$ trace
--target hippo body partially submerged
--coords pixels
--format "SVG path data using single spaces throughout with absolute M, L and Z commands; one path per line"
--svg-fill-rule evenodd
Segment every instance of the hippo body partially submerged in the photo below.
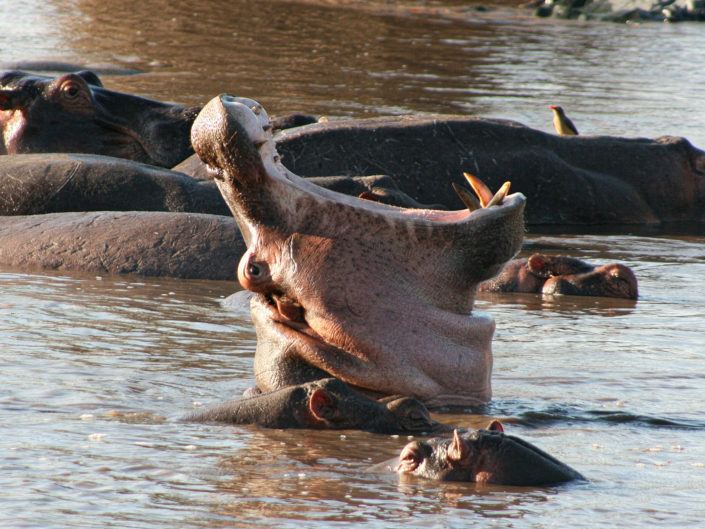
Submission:
M 501 205 L 476 211 L 409 210 L 332 193 L 299 178 L 280 164 L 273 144 L 265 111 L 253 100 L 219 96 L 204 107 L 192 129 L 192 142 L 199 157 L 210 166 L 217 184 L 235 216 L 248 247 L 237 271 L 242 286 L 256 293 L 250 306 L 258 337 L 254 371 L 259 388 L 264 392 L 332 375 L 371 394 L 414 396 L 429 405 L 485 403 L 490 397 L 492 318 L 472 310 L 477 283 L 494 276 L 520 247 L 523 236 L 523 195 L 507 196 Z
M 614 225 L 676 222 L 705 222 L 705 153 L 682 138 L 666 137 L 656 139 L 597 136 L 559 136 L 530 128 L 513 121 L 449 115 L 409 115 L 334 121 L 283 131 L 277 136 L 277 149 L 288 169 L 306 177 L 330 174 L 360 175 L 384 173 L 392 177 L 401 190 L 419 202 L 428 204 L 439 203 L 451 209 L 463 207 L 450 184 L 462 181 L 462 171 L 470 172 L 495 190 L 507 179 L 527 197 L 526 220 L 528 225 Z
M 233 424 L 255 424 L 269 428 L 350 429 L 357 429 L 377 433 L 394 434 L 427 433 L 442 430 L 442 425 L 430 419 L 428 411 L 420 401 L 406 397 L 377 402 L 351 390 L 348 385 L 337 379 L 327 378 L 295 386 L 291 386 L 270 392 L 222 403 L 192 412 L 182 420 L 192 422 L 209 422 Z
M 481 284 L 478 290 L 482 292 L 510 292 L 539 293 L 547 295 L 574 295 L 608 297 L 628 299 L 638 299 L 638 286 L 636 277 L 631 269 L 621 264 L 613 263 L 597 267 L 579 259 L 563 256 L 551 256 L 535 254 L 528 258 L 511 260 L 498 276 Z
M 0 157 L 0 187 L 4 191 L 0 195 L 0 215 L 23 215 L 64 212 L 93 211 L 164 211 L 204 213 L 229 216 L 230 212 L 215 184 L 209 181 L 198 181 L 186 175 L 162 168 L 118 158 L 87 154 L 46 153 Z
M 0 157 L 0 216 L 85 211 L 162 211 L 202 213 L 231 216 L 231 213 L 215 183 L 211 180 L 198 180 L 179 172 L 118 158 L 87 154 L 46 153 Z M 322 187 L 353 196 L 363 195 L 375 200 L 407 207 L 423 206 L 397 189 L 393 179 L 383 175 L 364 177 L 314 177 L 309 181 Z
M 65 74 L 56 78 L 10 70 L 0 75 L 0 129 L 3 141 L 0 145 L 0 154 L 67 152 L 90 153 L 118 157 L 163 167 L 173 167 L 193 153 L 189 138 L 190 127 L 199 109 L 164 103 L 105 89 L 97 75 L 89 71 Z
M 395 471 L 402 476 L 412 476 L 443 481 L 461 481 L 488 484 L 519 486 L 547 486 L 577 480 L 586 480 L 581 474 L 535 446 L 517 437 L 504 434 L 500 424 L 488 430 L 467 431 L 460 434 L 456 429 L 452 438 L 433 438 L 426 441 L 412 441 L 401 451 Z
M 76 212 L 35 215 L 0 216 L 0 264 L 24 270 L 41 269 L 90 272 L 100 274 L 130 274 L 198 279 L 232 280 L 235 276 L 237 262 L 246 248 L 234 219 L 226 216 L 189 213 L 120 211 L 116 212 L 95 212 Z

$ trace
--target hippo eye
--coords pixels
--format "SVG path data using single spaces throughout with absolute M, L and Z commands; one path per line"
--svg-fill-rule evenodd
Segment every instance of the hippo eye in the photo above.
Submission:
M 247 268 L 247 272 L 250 277 L 253 278 L 259 278 L 262 273 L 260 266 L 254 263 L 250 263 Z
M 80 88 L 77 83 L 70 81 L 62 85 L 62 93 L 69 98 L 73 99 L 78 96 L 80 92 Z

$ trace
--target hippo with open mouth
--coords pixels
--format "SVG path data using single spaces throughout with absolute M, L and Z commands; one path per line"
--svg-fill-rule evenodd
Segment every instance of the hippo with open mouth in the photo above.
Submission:
M 238 279 L 244 288 L 256 293 L 251 302 L 251 313 L 258 339 L 253 368 L 257 384 L 262 392 L 333 376 L 370 395 L 401 395 L 415 397 L 429 406 L 462 405 L 486 402 L 491 396 L 493 318 L 472 309 L 478 283 L 496 275 L 521 246 L 524 230 L 523 212 L 525 200 L 522 194 L 484 198 L 485 207 L 475 210 L 448 211 L 405 209 L 335 193 L 314 185 L 290 172 L 281 164 L 273 142 L 267 113 L 256 101 L 221 94 L 206 105 L 193 124 L 191 138 L 196 153 L 206 163 L 237 222 L 248 248 L 238 266 Z
M 164 103 L 105 89 L 97 75 L 90 71 L 65 74 L 57 78 L 17 71 L 10 71 L 0 74 L 0 130 L 2 134 L 0 154 L 64 152 L 90 153 L 129 159 L 156 166 L 172 167 L 193 153 L 189 139 L 189 129 L 199 109 Z

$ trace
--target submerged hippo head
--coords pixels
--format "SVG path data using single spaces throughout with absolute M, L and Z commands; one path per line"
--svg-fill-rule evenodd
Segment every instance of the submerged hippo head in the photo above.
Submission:
M 183 419 L 187 421 L 206 422 L 221 422 L 233 424 L 255 424 L 270 428 L 351 429 L 359 429 L 376 433 L 396 434 L 405 433 L 427 433 L 446 429 L 442 425 L 432 420 L 425 406 L 418 400 L 406 397 L 394 398 L 384 401 L 373 400 L 353 391 L 346 383 L 334 378 L 328 378 L 277 390 L 212 406 L 195 412 Z
M 446 481 L 461 481 L 519 486 L 540 486 L 585 479 L 581 474 L 533 445 L 519 438 L 503 434 L 501 423 L 494 421 L 487 430 L 478 430 L 461 433 L 455 430 L 452 439 L 444 438 L 435 438 L 424 441 L 412 441 L 401 450 L 396 471 L 401 475 L 411 475 L 430 479 Z
M 197 111 L 104 89 L 97 75 L 89 71 L 68 74 L 55 78 L 15 71 L 0 74 L 0 128 L 3 140 L 0 146 L 0 154 L 59 152 L 92 153 L 129 159 L 158 166 L 171 167 L 179 163 L 193 152 L 190 146 L 189 130 Z
M 238 278 L 244 287 L 256 293 L 250 307 L 258 338 L 254 373 L 260 389 L 266 391 L 332 375 L 371 393 L 413 396 L 431 405 L 477 403 L 490 399 L 491 339 L 495 325 L 489 316 L 472 311 L 477 283 L 495 275 L 520 247 L 523 236 L 523 195 L 509 195 L 499 205 L 470 212 L 403 209 L 332 192 L 301 179 L 282 166 L 272 141 L 267 114 L 255 101 L 223 95 L 207 103 L 192 127 L 192 142 L 199 157 L 208 165 L 249 246 L 238 267 Z
M 579 259 L 563 256 L 552 256 L 540 254 L 533 254 L 529 258 L 513 260 L 509 263 L 498 277 L 482 284 L 479 290 L 489 292 L 514 292 L 541 293 L 547 295 L 569 295 L 592 296 L 633 299 L 638 299 L 638 286 L 635 274 L 626 266 L 614 263 L 596 267 Z

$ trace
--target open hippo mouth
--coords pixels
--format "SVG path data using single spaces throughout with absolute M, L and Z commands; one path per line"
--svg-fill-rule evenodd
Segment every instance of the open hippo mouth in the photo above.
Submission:
M 340 194 L 317 186 L 289 172 L 280 161 L 271 136 L 271 126 L 265 110 L 253 100 L 222 95 L 207 103 L 192 126 L 192 142 L 199 157 L 206 163 L 238 223 L 248 248 L 238 267 L 238 278 L 243 287 L 259 294 L 252 299 L 251 311 L 258 337 L 254 369 L 258 385 L 263 392 L 331 375 L 373 393 L 410 395 L 426 401 L 429 405 L 484 402 L 490 399 L 491 339 L 495 325 L 491 317 L 472 310 L 477 284 L 497 274 L 520 247 L 524 232 L 523 217 L 524 197 L 520 194 L 505 196 L 506 188 L 494 198 L 485 188 L 479 192 L 482 207 L 475 210 L 477 199 L 465 196 L 469 209 L 458 211 L 404 209 Z

